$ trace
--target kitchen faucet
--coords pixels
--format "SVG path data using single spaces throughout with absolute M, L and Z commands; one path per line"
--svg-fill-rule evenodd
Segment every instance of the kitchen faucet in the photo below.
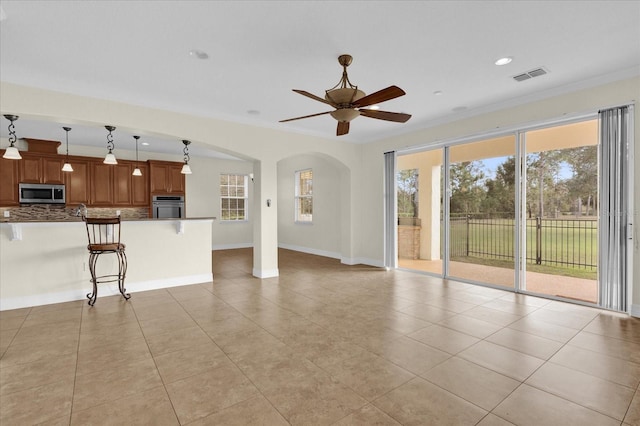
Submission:
M 80 203 L 76 211 L 76 217 L 80 217 L 82 213 L 82 217 L 86 217 L 87 213 L 87 208 L 85 204 L 81 203 Z

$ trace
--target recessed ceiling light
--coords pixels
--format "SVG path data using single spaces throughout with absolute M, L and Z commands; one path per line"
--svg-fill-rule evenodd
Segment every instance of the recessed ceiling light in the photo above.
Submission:
M 439 96 L 443 94 L 444 93 L 440 90 L 436 90 L 438 91 L 434 91 L 433 94 L 437 96 Z
M 371 105 L 369 108 L 369 109 L 374 110 L 378 110 L 381 108 L 377 105 Z
M 149 143 L 147 142 L 142 142 L 141 145 L 145 146 L 149 146 Z
M 508 64 L 511 62 L 512 62 L 513 58 L 511 57 L 504 57 L 495 61 L 495 65 L 500 66 Z
M 251 109 L 253 110 L 249 110 L 248 109 L 247 114 L 252 115 L 259 115 L 261 111 L 255 110 Z
M 196 49 L 192 50 L 190 50 L 189 53 L 190 56 L 193 56 L 199 59 L 204 60 L 209 58 L 209 56 L 206 52 Z

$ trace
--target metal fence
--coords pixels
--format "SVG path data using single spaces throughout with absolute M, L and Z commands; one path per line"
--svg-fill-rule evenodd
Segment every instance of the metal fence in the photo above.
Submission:
M 575 268 L 595 271 L 597 263 L 597 222 L 595 218 L 563 219 L 532 218 L 526 220 L 526 261 L 532 264 Z M 514 219 L 499 218 L 481 214 L 468 214 L 456 215 L 452 214 L 450 218 L 450 257 L 473 257 L 502 260 L 514 260 Z

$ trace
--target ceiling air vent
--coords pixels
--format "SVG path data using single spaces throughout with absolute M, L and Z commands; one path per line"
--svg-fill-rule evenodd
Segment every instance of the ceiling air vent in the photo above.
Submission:
M 542 67 L 540 67 L 512 77 L 514 80 L 519 82 L 543 75 L 547 74 L 548 72 L 547 70 Z

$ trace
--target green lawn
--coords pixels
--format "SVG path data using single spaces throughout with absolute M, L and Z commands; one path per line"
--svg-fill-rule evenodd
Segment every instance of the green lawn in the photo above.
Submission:
M 527 270 L 558 275 L 592 279 L 596 279 L 597 249 L 597 222 L 593 220 L 573 220 L 543 220 L 540 232 L 541 263 L 536 265 L 536 231 L 535 220 L 528 220 L 526 249 L 527 255 Z M 468 222 L 463 219 L 450 221 L 450 241 L 451 245 L 450 256 L 451 260 L 513 268 L 514 238 L 514 219 L 473 219 Z

